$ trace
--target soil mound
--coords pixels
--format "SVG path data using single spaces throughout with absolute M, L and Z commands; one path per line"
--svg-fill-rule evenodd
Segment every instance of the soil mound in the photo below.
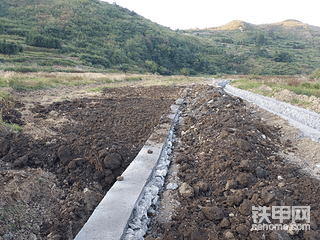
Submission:
M 320 233 L 318 226 L 320 222 L 318 197 L 320 193 L 319 181 L 310 177 L 297 166 L 287 162 L 276 153 L 280 150 L 289 148 L 292 152 L 290 140 L 281 144 L 279 129 L 263 124 L 261 120 L 249 110 L 241 99 L 231 97 L 221 89 L 211 88 L 205 91 L 199 87 L 195 87 L 186 101 L 181 114 L 184 119 L 176 129 L 178 139 L 172 154 L 177 156 L 174 161 L 179 167 L 177 175 L 181 184 L 177 190 L 166 190 L 177 192 L 179 204 L 175 204 L 171 218 L 161 222 L 157 221 L 153 222 L 149 229 L 147 239 L 199 239 L 203 240 L 208 239 L 320 239 Z M 253 220 L 252 207 L 264 206 L 272 208 L 272 206 L 310 206 L 310 223 L 311 229 L 307 231 L 258 231 L 252 230 Z M 284 220 L 284 224 L 290 224 L 291 220 Z M 165 208 L 159 211 L 170 211 Z M 168 195 L 165 190 L 163 195 Z

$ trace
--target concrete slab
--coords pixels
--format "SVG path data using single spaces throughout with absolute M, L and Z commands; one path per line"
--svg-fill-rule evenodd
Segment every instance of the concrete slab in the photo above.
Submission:
M 76 237 L 75 240 L 90 240 L 115 239 L 120 240 L 129 219 L 133 208 L 142 191 L 151 172 L 158 159 L 161 150 L 162 144 L 156 144 L 153 146 L 144 146 L 137 156 L 127 169 L 122 175 L 125 179 L 122 181 L 117 181 L 109 191 L 95 210 L 90 218 Z M 148 150 L 153 150 L 152 154 L 147 153 Z
M 154 167 L 157 163 L 166 138 L 167 133 L 172 125 L 169 124 L 164 124 L 156 129 L 134 160 L 125 171 L 122 175 L 125 179 L 122 181 L 117 181 L 108 192 L 93 213 L 76 237 L 75 240 L 118 240 L 122 238 L 133 210 L 139 200 L 144 188 L 146 185 L 153 171 Z M 173 105 L 168 116 L 173 119 L 179 109 L 179 105 Z M 183 103 L 180 98 L 177 103 Z M 157 141 L 161 138 L 161 142 Z M 149 150 L 153 151 L 151 154 Z

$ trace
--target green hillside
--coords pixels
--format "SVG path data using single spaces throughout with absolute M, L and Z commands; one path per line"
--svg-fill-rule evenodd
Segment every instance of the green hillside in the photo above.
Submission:
M 134 12 L 117 5 L 93 0 L 0 0 L 0 70 L 28 72 L 33 71 L 72 71 L 121 72 L 142 73 L 150 72 L 164 75 L 177 74 L 191 75 L 200 74 L 252 74 L 275 75 L 309 74 L 320 67 L 320 57 L 319 28 L 291 20 L 276 24 L 258 25 L 249 24 L 242 21 L 233 21 L 223 26 L 216 28 L 175 31 L 146 19 Z
M 0 61 L 5 63 L 1 68 L 5 70 L 14 65 L 28 66 L 41 67 L 47 69 L 55 65 L 75 67 L 79 65 L 83 67 L 92 67 L 101 69 L 118 70 L 136 72 L 152 71 L 162 74 L 172 74 L 181 73 L 194 74 L 198 72 L 214 74 L 214 69 L 210 68 L 210 64 L 206 58 L 208 51 L 214 51 L 214 46 L 207 41 L 194 37 L 186 36 L 152 22 L 140 16 L 133 12 L 119 6 L 95 0 L 1 0 L 0 5 L 0 40 L 14 41 L 23 46 L 24 51 L 18 59 L 13 58 L 7 59 L 0 55 Z
M 237 20 L 229 23 L 220 27 L 216 27 L 204 29 L 193 29 L 181 31 L 185 34 L 196 36 L 213 42 L 218 48 L 222 48 L 229 57 L 234 56 L 232 61 L 234 65 L 233 70 L 240 74 L 280 75 L 308 74 L 315 70 L 320 68 L 320 28 L 306 24 L 296 20 L 288 20 L 278 23 L 271 24 L 255 25 Z

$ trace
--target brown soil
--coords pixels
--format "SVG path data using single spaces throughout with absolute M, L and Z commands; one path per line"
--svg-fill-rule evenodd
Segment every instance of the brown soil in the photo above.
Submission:
M 114 89 L 105 89 L 104 94 L 42 105 L 34 100 L 30 105 L 17 101 L 15 109 L 2 118 L 9 123 L 17 123 L 24 126 L 24 133 L 18 135 L 10 133 L 0 138 L 0 239 L 73 239 L 107 191 L 135 157 L 155 127 L 161 121 L 161 117 L 168 111 L 171 104 L 177 99 L 183 88 L 170 86 L 156 86 L 152 87 L 126 87 Z M 22 116 L 20 112 L 27 113 Z M 29 94 L 20 94 L 24 96 Z
M 180 123 L 176 128 L 178 140 L 174 145 L 173 154 L 173 162 L 167 182 L 177 183 L 180 187 L 175 190 L 164 190 L 158 216 L 154 216 L 145 239 L 163 239 L 167 240 L 174 239 L 202 240 L 229 239 L 320 239 L 320 232 L 318 228 L 320 223 L 320 208 L 319 203 L 320 187 L 319 180 L 314 178 L 285 155 L 296 155 L 302 158 L 303 152 L 302 146 L 290 140 L 294 133 L 292 128 L 290 134 L 283 133 L 288 127 L 283 122 L 280 126 L 279 121 L 261 120 L 260 113 L 253 113 L 252 109 L 243 100 L 229 96 L 220 89 L 196 86 L 191 92 L 183 106 Z M 252 206 L 311 206 L 311 231 L 250 231 L 253 223 L 252 214 Z M 311 147 L 303 153 L 312 155 Z M 313 157 L 320 157 L 314 152 Z M 304 161 L 309 161 L 307 154 Z M 288 219 L 283 222 L 289 224 Z M 320 161 L 318 158 L 313 164 Z M 269 116 L 264 112 L 264 117 Z M 280 222 L 270 219 L 276 223 Z

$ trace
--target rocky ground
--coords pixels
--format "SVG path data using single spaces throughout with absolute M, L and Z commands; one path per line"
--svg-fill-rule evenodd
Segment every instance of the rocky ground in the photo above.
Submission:
M 178 139 L 174 146 L 172 154 L 172 163 L 167 180 L 156 215 L 150 212 L 153 217 L 145 239 L 149 240 L 158 239 L 196 239 L 200 240 L 211 239 L 269 239 L 273 240 L 288 239 L 300 239 L 313 240 L 320 239 L 320 211 L 319 200 L 320 188 L 317 171 L 307 171 L 320 164 L 319 145 L 299 136 L 298 131 L 289 126 L 287 122 L 239 99 L 228 95 L 221 88 L 194 86 L 181 110 L 180 124 L 175 128 Z M 252 207 L 260 206 L 270 207 L 275 206 L 310 206 L 310 231 L 297 231 L 292 228 L 281 230 L 267 230 L 257 231 L 252 228 L 253 222 Z M 279 220 L 270 217 L 271 223 L 279 225 Z M 282 223 L 291 226 L 291 218 Z M 303 220 L 296 223 L 307 223 Z
M 135 157 L 155 127 L 162 121 L 167 121 L 163 116 L 178 97 L 183 88 L 171 86 L 156 86 L 152 87 L 129 87 L 105 89 L 103 93 L 80 98 L 46 104 L 36 101 L 30 101 L 26 104 L 17 98 L 15 109 L 3 117 L 4 121 L 11 123 L 17 123 L 24 126 L 24 131 L 21 135 L 11 132 L 3 132 L 0 141 L 0 239 L 47 239 L 54 240 L 73 239 L 107 191 Z

